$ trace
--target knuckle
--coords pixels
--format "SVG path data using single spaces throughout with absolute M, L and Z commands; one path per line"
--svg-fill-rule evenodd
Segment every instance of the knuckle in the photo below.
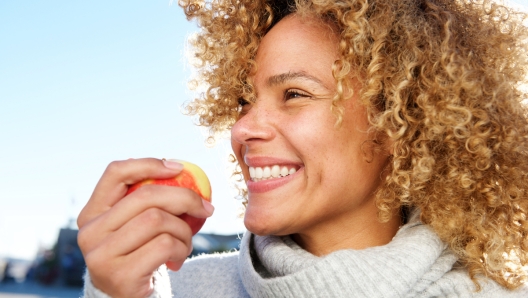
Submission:
M 157 237 L 157 244 L 159 248 L 163 251 L 171 251 L 177 243 L 176 239 L 174 238 L 170 235 L 166 233 L 162 234 Z
M 86 221 L 85 219 L 84 210 L 82 210 L 79 214 L 77 218 L 77 221 L 76 221 L 78 228 L 82 228 L 84 225 Z
M 155 208 L 150 208 L 143 212 L 142 217 L 141 219 L 143 224 L 147 225 L 152 227 L 161 225 L 164 221 L 164 216 L 163 212 L 159 209 Z
M 123 161 L 113 161 L 108 164 L 108 165 L 105 172 L 106 172 L 110 174 L 117 173 L 121 171 L 123 165 Z
M 79 246 L 82 251 L 86 249 L 88 246 L 89 241 L 90 237 L 87 234 L 87 233 L 86 229 L 80 229 L 77 236 L 77 241 Z
M 90 222 L 98 215 L 93 213 L 93 204 L 89 201 L 83 208 L 80 212 L 76 220 L 78 228 L 81 229 L 86 226 L 90 224 Z
M 153 196 L 155 192 L 156 186 L 157 185 L 149 184 L 145 184 L 138 188 L 136 191 L 138 193 L 138 197 L 141 198 L 149 198 Z
M 104 266 L 105 261 L 101 261 L 101 259 L 99 255 L 96 251 L 91 251 L 93 252 L 86 253 L 84 257 L 85 259 L 86 266 L 90 269 L 94 269 L 101 268 L 101 266 Z
M 151 206 L 155 201 L 151 199 L 156 197 L 160 195 L 157 189 L 157 185 L 149 184 L 146 184 L 142 185 L 133 192 L 128 195 L 144 207 Z

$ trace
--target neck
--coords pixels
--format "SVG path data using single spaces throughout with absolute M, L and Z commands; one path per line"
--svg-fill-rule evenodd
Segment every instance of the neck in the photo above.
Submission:
M 346 218 L 336 218 L 335 221 L 325 225 L 318 225 L 313 229 L 292 235 L 292 239 L 300 246 L 312 254 L 318 256 L 323 256 L 338 250 L 349 249 L 364 249 L 370 247 L 385 245 L 391 241 L 402 223 L 402 219 L 399 211 L 395 212 L 389 221 L 382 223 L 377 217 L 377 207 L 375 214 L 368 215 L 364 213 L 359 216 L 349 216 Z

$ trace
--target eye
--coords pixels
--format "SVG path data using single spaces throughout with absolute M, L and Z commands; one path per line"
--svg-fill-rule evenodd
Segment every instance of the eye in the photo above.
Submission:
M 241 117 L 248 113 L 248 112 L 251 107 L 251 103 L 243 98 L 239 98 L 238 101 L 239 106 L 238 107 L 239 117 Z
M 286 100 L 298 98 L 311 97 L 309 94 L 304 92 L 297 89 L 289 89 L 285 91 L 284 95 L 284 99 Z
M 238 103 L 240 107 L 244 107 L 245 105 L 249 104 L 249 102 L 243 98 L 239 98 L 238 101 Z

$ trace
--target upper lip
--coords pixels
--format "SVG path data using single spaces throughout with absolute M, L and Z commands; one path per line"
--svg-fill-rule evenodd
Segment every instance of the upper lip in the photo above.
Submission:
M 252 167 L 261 167 L 277 165 L 282 166 L 295 166 L 299 167 L 303 164 L 302 163 L 282 158 L 266 156 L 249 156 L 245 155 L 244 160 L 247 166 Z

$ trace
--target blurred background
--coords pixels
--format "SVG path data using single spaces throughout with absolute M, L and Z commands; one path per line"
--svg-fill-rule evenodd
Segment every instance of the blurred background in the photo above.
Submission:
M 195 24 L 187 21 L 178 5 L 169 0 L 85 1 L 36 1 L 0 0 L 0 297 L 73 297 L 78 295 L 84 264 L 76 243 L 76 217 L 89 198 L 94 187 L 107 165 L 114 160 L 147 157 L 184 159 L 197 164 L 205 170 L 211 180 L 216 211 L 195 238 L 195 253 L 232 249 L 238 246 L 237 238 L 245 229 L 237 215 L 242 204 L 234 198 L 236 194 L 229 177 L 231 165 L 228 161 L 230 146 L 228 140 L 220 140 L 213 149 L 205 146 L 206 133 L 194 124 L 195 120 L 182 114 L 182 106 L 194 97 L 185 86 L 192 72 L 186 58 L 186 39 L 197 30 Z M 528 0 L 514 0 L 509 3 L 526 10 Z
M 206 133 L 194 124 L 196 120 L 182 114 L 182 106 L 193 98 L 186 85 L 192 71 L 185 56 L 186 40 L 196 29 L 195 24 L 187 21 L 180 7 L 169 0 L 85 1 L 36 1 L 0 0 L 0 281 L 0 294 L 16 287 L 30 287 L 23 282 L 26 277 L 35 279 L 41 284 L 55 285 L 59 284 L 78 285 L 84 264 L 76 244 L 76 217 L 89 198 L 93 189 L 108 163 L 114 160 L 147 157 L 185 159 L 202 167 L 211 180 L 215 213 L 206 223 L 195 241 L 196 251 L 223 250 L 238 246 L 236 236 L 245 230 L 237 215 L 242 203 L 234 198 L 236 194 L 229 176 L 231 165 L 228 161 L 230 146 L 228 141 L 220 140 L 212 149 L 205 146 Z

